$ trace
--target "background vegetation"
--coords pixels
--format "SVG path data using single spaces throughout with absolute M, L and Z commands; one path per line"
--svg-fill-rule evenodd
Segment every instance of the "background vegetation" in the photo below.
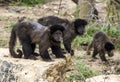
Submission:
M 37 4 L 43 4 L 48 2 L 49 1 L 49 2 L 53 0 L 2 0 L 0 2 L 7 4 L 15 4 L 13 5 L 17 4 L 15 5 L 28 6 L 33 6 Z
M 38 4 L 43 4 L 47 2 L 48 1 L 50 0 L 13 0 L 14 2 L 20 5 L 30 6 Z

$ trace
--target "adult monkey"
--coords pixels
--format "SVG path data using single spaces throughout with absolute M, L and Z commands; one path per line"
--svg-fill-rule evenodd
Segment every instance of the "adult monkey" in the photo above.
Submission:
M 65 57 L 61 51 L 60 48 L 61 50 L 60 46 L 59 46 L 63 37 L 63 32 L 65 28 L 64 27 L 60 25 L 54 25 L 49 27 L 51 28 L 45 28 L 47 27 L 43 26 L 36 22 L 30 21 L 22 21 L 24 20 L 20 21 L 12 28 L 9 44 L 9 50 L 12 57 L 17 58 L 21 58 L 22 56 L 22 51 L 18 49 L 17 50 L 18 54 L 15 52 L 14 47 L 15 49 L 16 38 L 18 37 L 19 40 L 22 46 L 22 49 L 24 54 L 24 58 L 27 59 L 32 55 L 34 55 L 35 45 L 38 44 L 39 44 L 39 52 L 40 56 L 44 59 L 42 60 L 51 60 L 51 58 L 48 52 L 48 48 L 51 47 L 53 51 L 53 52 L 57 58 L 61 58 Z
M 74 54 L 74 50 L 72 50 L 71 45 L 72 41 L 74 40 L 77 35 L 83 35 L 83 34 L 85 30 L 85 26 L 88 24 L 86 20 L 84 19 L 75 19 L 74 21 L 70 22 L 69 20 L 60 18 L 55 16 L 46 16 L 48 17 L 39 18 L 38 21 L 39 23 L 45 26 L 49 26 L 57 24 L 62 25 L 65 27 L 64 35 L 63 40 L 64 45 L 66 50 L 73 56 Z

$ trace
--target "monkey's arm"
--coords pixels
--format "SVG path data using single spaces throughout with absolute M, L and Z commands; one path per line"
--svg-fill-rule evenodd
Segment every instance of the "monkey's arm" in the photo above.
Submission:
M 66 40 L 68 41 L 63 41 L 65 49 L 69 52 L 67 53 L 70 53 L 73 57 L 74 53 L 74 49 L 73 51 L 71 47 L 71 42 L 73 41 L 70 40 Z
M 47 31 L 45 32 L 44 33 L 40 38 L 42 40 L 39 40 L 39 52 L 40 56 L 44 59 L 42 60 L 49 60 L 47 61 L 52 60 L 48 52 L 48 48 L 50 47 L 50 43 L 48 33 L 47 35 L 48 32 Z
M 60 47 L 58 46 L 51 46 L 51 47 L 53 54 L 56 54 L 54 55 L 58 58 L 64 58 L 65 57 L 62 52 Z
M 48 45 L 44 45 L 40 44 L 39 47 L 39 53 L 43 60 L 48 61 L 52 60 L 48 52 Z
M 108 62 L 107 61 L 107 60 L 105 56 L 105 51 L 102 49 L 103 50 L 99 51 L 99 55 L 102 61 Z

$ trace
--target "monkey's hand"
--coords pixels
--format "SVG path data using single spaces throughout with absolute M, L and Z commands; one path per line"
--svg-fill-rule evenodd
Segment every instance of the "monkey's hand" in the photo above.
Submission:
M 70 53 L 72 57 L 74 54 L 74 50 L 71 50 Z

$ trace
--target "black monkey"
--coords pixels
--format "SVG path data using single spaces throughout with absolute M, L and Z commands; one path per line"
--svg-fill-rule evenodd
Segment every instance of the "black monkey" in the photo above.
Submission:
M 72 41 L 74 40 L 77 35 L 83 35 L 83 34 L 85 30 L 85 26 L 88 24 L 86 20 L 84 19 L 75 19 L 74 21 L 70 22 L 69 20 L 60 18 L 55 16 L 46 16 L 48 17 L 39 18 L 38 21 L 39 23 L 45 26 L 49 26 L 57 24 L 62 25 L 65 27 L 64 35 L 63 40 L 64 45 L 66 50 L 72 55 L 74 55 L 74 51 L 72 50 L 71 45 Z
M 30 21 L 22 21 L 18 22 L 12 29 L 9 43 L 9 50 L 12 57 L 17 58 L 21 58 L 22 56 L 22 51 L 18 49 L 17 48 L 18 55 L 15 51 L 16 38 L 18 37 L 19 40 L 22 46 L 22 49 L 24 54 L 24 58 L 27 59 L 32 55 L 34 55 L 35 45 L 35 44 L 39 44 L 39 53 L 41 57 L 45 60 L 51 60 L 51 59 L 48 52 L 48 48 L 51 47 L 53 51 L 53 53 L 57 56 L 55 57 L 60 58 L 65 57 L 61 51 L 60 44 L 63 37 L 63 32 L 65 28 L 63 26 L 59 25 L 55 25 L 51 26 L 48 28 L 47 28 L 44 26 L 36 22 Z
M 102 61 L 107 61 L 106 56 L 105 58 L 105 53 L 109 54 L 107 55 L 111 57 L 114 55 L 113 51 L 115 48 L 114 44 L 112 42 L 104 32 L 100 31 L 98 32 L 94 35 L 93 40 L 90 45 L 89 45 L 87 50 L 87 54 L 90 55 L 90 49 L 93 47 L 94 50 L 93 51 L 92 57 L 95 59 L 97 59 L 96 56 L 99 52 L 99 55 Z

